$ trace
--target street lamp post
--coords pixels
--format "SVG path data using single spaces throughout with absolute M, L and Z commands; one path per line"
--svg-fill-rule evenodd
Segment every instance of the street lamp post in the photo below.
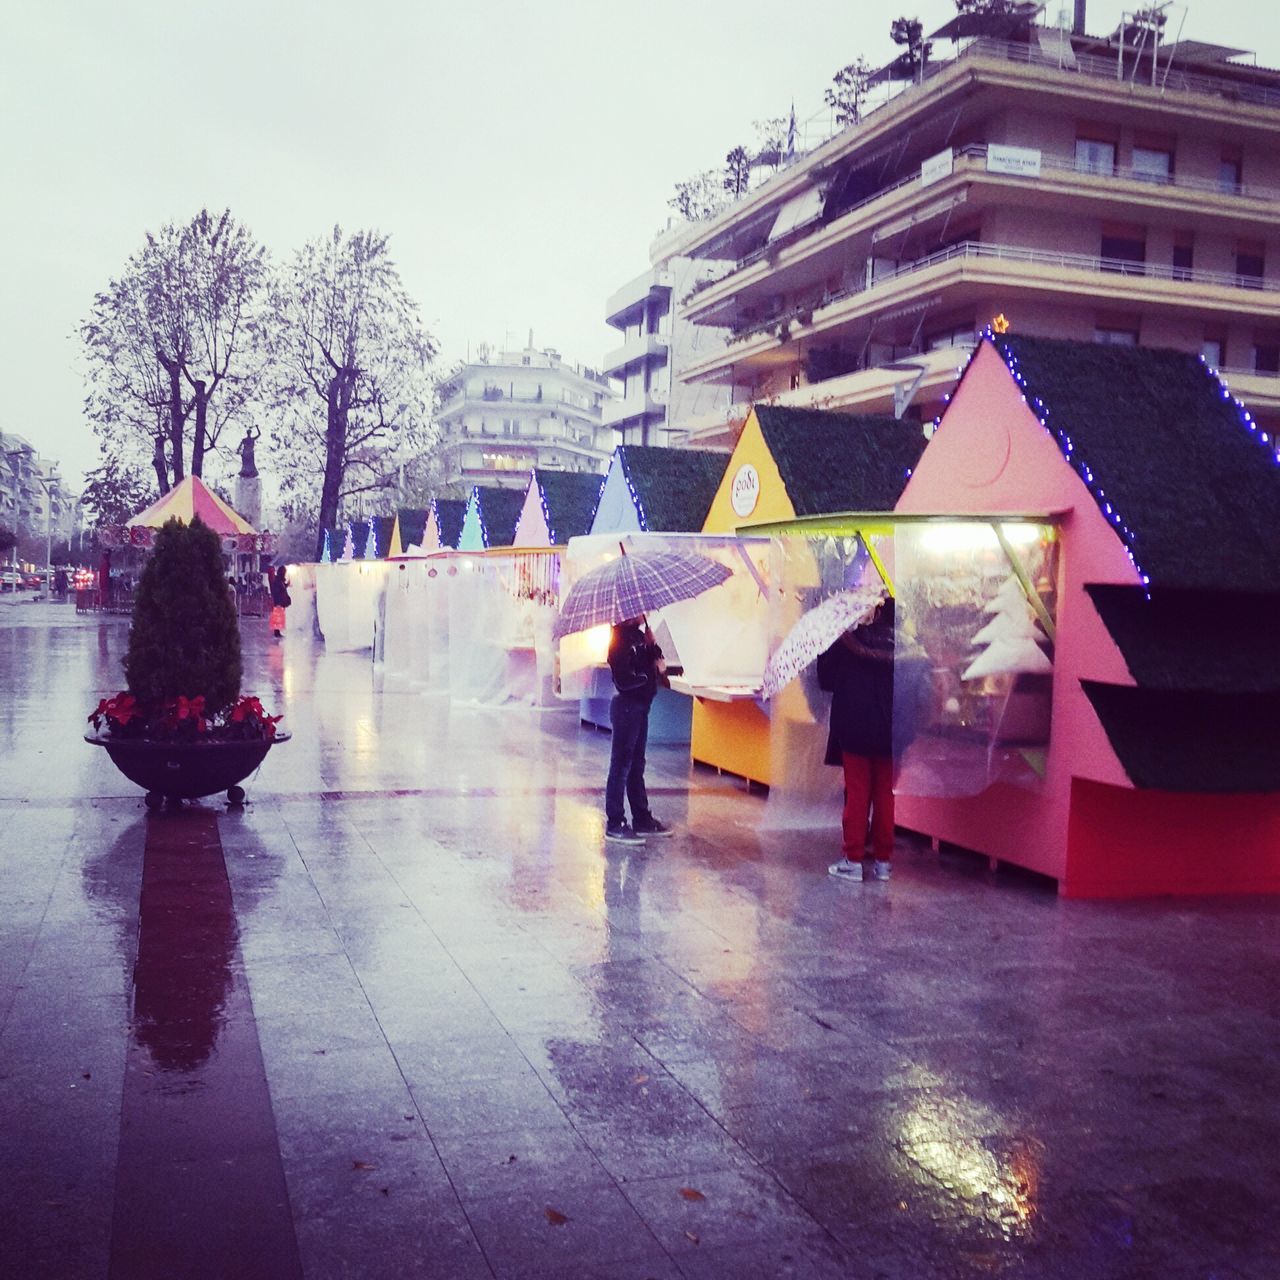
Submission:
M 52 568 L 51 563 L 53 494 L 58 486 L 57 463 L 51 465 L 47 474 L 42 472 L 37 479 L 45 494 L 46 502 L 46 552 L 45 591 L 46 597 L 52 597 Z

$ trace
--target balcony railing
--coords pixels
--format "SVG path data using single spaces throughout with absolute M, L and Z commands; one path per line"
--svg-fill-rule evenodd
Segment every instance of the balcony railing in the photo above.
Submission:
M 1132 79 L 1133 63 L 1127 62 L 1123 80 L 1117 58 L 1075 53 L 1070 64 L 1034 43 L 1024 44 L 983 38 L 975 40 L 958 53 L 955 59 L 925 64 L 921 79 L 926 82 L 958 62 L 972 57 L 987 57 L 1120 83 L 1131 90 L 1162 94 L 1170 91 L 1209 96 L 1271 108 L 1280 107 L 1280 89 L 1222 76 L 1201 75 L 1176 69 L 1157 70 L 1155 86 L 1148 80 Z
M 1137 182 L 1168 189 L 1244 198 L 1280 205 L 1280 189 L 1249 184 L 1237 184 L 1173 174 L 1164 175 L 1128 166 L 1110 166 L 1100 168 L 1069 156 L 1041 155 L 1041 169 L 1105 180 Z M 777 248 L 766 245 L 738 259 L 733 268 L 718 279 L 697 283 L 681 302 L 686 305 L 701 292 L 734 278 L 738 273 L 767 258 Z M 881 188 L 841 212 L 841 218 L 862 210 L 892 194 L 921 181 L 917 171 Z M 955 150 L 955 160 L 986 160 L 987 144 L 972 144 Z M 815 222 L 804 235 L 790 242 L 795 245 L 830 223 Z M 1024 181 L 1035 182 L 1035 177 Z
M 875 289 L 889 282 L 958 259 L 1006 262 L 1102 274 L 1110 274 L 1264 292 L 1280 292 L 1280 283 L 1257 276 L 1178 267 L 1172 265 L 965 241 L 883 272 L 861 288 L 828 291 L 812 306 L 796 307 L 757 321 L 730 334 L 726 339 L 727 344 L 742 342 L 760 333 L 797 322 L 809 323 L 817 312 L 837 303 Z

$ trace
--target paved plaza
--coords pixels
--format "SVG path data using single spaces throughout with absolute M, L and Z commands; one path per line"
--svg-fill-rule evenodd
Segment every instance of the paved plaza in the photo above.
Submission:
M 654 809 L 678 834 L 638 850 L 604 845 L 601 793 L 609 742 L 567 712 L 473 711 L 381 681 L 365 656 L 330 654 L 305 634 L 271 642 L 264 623 L 245 623 L 246 689 L 285 711 L 294 739 L 271 752 L 241 812 L 213 802 L 152 816 L 101 751 L 80 741 L 88 709 L 119 685 L 128 620 L 77 618 L 69 606 L 19 604 L 0 607 L 0 1267 L 4 1278 L 595 1277 L 613 1280 L 800 1277 L 1273 1278 L 1280 1272 L 1280 903 L 1256 899 L 1086 904 L 903 835 L 891 884 L 849 885 L 826 876 L 837 834 L 761 832 L 766 799 L 689 763 L 683 748 L 650 750 Z

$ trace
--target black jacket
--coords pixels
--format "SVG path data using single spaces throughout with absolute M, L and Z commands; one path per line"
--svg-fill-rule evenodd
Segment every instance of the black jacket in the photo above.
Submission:
M 646 640 L 643 627 L 618 624 L 613 627 L 608 653 L 608 661 L 615 688 L 621 696 L 651 702 L 656 694 L 659 681 L 657 662 L 663 655 L 659 646 Z
M 830 726 L 825 763 L 840 766 L 842 753 L 880 758 L 900 755 L 915 737 L 929 690 L 928 661 L 919 650 L 895 664 L 892 629 L 868 626 L 856 632 L 853 650 L 840 639 L 817 659 L 817 674 L 820 687 L 832 693 Z M 895 718 L 895 682 L 900 686 Z

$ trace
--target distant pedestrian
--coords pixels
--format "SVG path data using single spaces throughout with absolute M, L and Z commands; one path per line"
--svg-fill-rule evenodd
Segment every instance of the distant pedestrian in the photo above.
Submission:
M 845 795 L 842 819 L 843 858 L 828 868 L 832 876 L 853 881 L 863 881 L 863 859 L 869 844 L 872 859 L 871 878 L 886 882 L 891 876 L 895 831 L 893 781 L 895 747 L 901 749 L 914 736 L 920 692 L 927 674 L 927 662 L 918 650 L 904 659 L 902 702 L 906 703 L 895 725 L 894 601 L 890 599 L 881 604 L 869 622 L 846 633 L 818 659 L 817 674 L 820 687 L 832 693 L 829 735 L 825 763 L 843 768 Z
M 282 637 L 286 624 L 286 610 L 291 604 L 285 567 L 282 565 L 268 571 L 268 580 L 272 606 L 269 619 L 269 624 L 275 637 Z
M 606 839 L 616 843 L 641 844 L 648 837 L 670 836 L 671 828 L 654 817 L 650 811 L 644 777 L 649 714 L 660 683 L 666 683 L 664 656 L 648 626 L 638 617 L 614 625 L 607 655 L 615 690 L 610 709 L 612 734 L 610 766 L 606 786 Z M 632 822 L 627 823 L 623 796 L 630 805 Z
M 109 549 L 104 549 L 101 554 L 98 570 L 98 608 L 103 609 L 109 608 L 111 601 L 111 554 Z

